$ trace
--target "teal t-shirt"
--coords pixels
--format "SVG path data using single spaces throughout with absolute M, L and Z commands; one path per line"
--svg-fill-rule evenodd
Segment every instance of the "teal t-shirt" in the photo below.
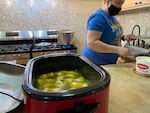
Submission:
M 120 39 L 123 33 L 123 31 L 120 25 L 117 21 L 115 17 L 114 16 L 110 16 L 101 9 L 98 9 L 97 11 L 90 16 L 87 23 L 87 27 L 86 30 L 92 30 L 99 31 L 103 33 L 101 38 L 99 39 L 102 41 L 108 44 L 114 45 L 118 46 L 120 41 Z M 83 56 L 87 57 L 90 60 L 97 65 L 108 64 L 112 64 L 116 63 L 117 59 L 119 55 L 118 54 L 110 53 L 104 53 L 96 52 L 92 50 L 86 45 L 86 46 L 83 51 Z

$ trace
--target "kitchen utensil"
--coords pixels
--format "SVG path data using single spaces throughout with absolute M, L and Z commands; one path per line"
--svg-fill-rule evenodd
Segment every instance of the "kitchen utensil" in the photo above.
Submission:
M 69 54 L 62 53 L 58 53 L 56 54 L 52 54 L 36 57 L 30 60 L 27 64 L 25 71 L 24 77 L 24 81 L 22 87 L 24 92 L 25 100 L 25 109 L 26 113 L 107 113 L 108 109 L 108 96 L 109 91 L 110 77 L 109 73 L 102 68 L 95 65 L 84 57 L 76 54 L 68 53 Z M 89 81 L 90 85 L 86 87 L 71 90 L 67 90 L 62 92 L 46 92 L 36 89 L 33 84 L 36 77 L 42 74 L 45 74 L 51 72 L 56 72 L 60 70 L 65 70 L 67 71 L 71 70 L 75 70 L 81 73 L 85 79 Z
M 23 76 L 25 67 L 21 65 L 11 63 L 0 61 L 0 79 L 1 77 L 0 82 L 0 113 L 5 113 L 10 111 L 16 108 L 21 102 L 21 99 L 23 102 L 23 95 L 21 86 L 22 84 Z
M 60 42 L 61 45 L 66 45 L 67 46 L 72 45 L 73 41 L 73 39 L 74 31 L 68 30 L 63 30 L 62 32 L 61 30 L 62 36 L 61 35 L 60 39 L 61 37 Z

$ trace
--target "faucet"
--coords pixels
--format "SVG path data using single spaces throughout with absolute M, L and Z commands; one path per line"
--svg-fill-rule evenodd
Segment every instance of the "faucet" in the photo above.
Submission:
M 139 33 L 137 38 L 138 39 L 133 41 L 133 45 L 140 46 L 144 48 L 145 46 L 145 41 L 144 40 L 140 40 L 139 38 L 140 34 L 140 30 L 141 30 L 139 25 L 135 25 L 132 30 L 132 36 L 134 32 L 134 29 L 137 27 L 139 31 Z
M 134 33 L 134 29 L 137 27 L 139 31 L 139 35 L 140 37 L 140 32 L 141 30 L 139 25 L 135 25 L 132 29 L 132 35 Z

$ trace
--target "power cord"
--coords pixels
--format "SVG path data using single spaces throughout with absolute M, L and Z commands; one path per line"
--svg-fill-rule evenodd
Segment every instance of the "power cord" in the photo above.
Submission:
M 12 98 L 17 101 L 22 102 L 24 101 L 22 100 L 21 100 L 7 93 L 3 92 L 0 91 L 0 93 L 8 96 Z

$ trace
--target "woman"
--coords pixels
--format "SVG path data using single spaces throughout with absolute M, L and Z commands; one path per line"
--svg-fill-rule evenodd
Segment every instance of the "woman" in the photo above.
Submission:
M 111 64 L 115 64 L 116 63 L 119 56 L 125 57 L 129 55 L 130 54 L 128 49 L 123 47 L 119 46 L 119 41 L 120 43 L 121 39 L 129 41 L 132 39 L 134 39 L 134 36 L 133 35 L 129 35 L 123 36 L 123 31 L 120 25 L 114 16 L 118 14 L 121 10 L 124 0 L 104 0 L 104 4 L 103 8 L 98 9 L 95 13 L 90 16 L 87 23 L 87 32 L 86 46 L 83 51 L 83 56 L 87 57 L 90 60 L 97 65 Z

